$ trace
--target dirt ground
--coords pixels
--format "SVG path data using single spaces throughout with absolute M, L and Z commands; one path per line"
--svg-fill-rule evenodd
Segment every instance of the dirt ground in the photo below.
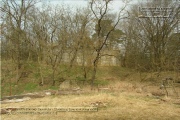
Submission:
M 169 90 L 170 96 L 166 97 L 164 91 L 159 89 L 157 86 L 147 86 L 145 87 L 139 84 L 132 84 L 128 82 L 120 82 L 116 82 L 103 88 L 96 89 L 92 91 L 87 87 L 80 90 L 79 94 L 69 94 L 61 95 L 57 94 L 53 95 L 47 95 L 42 98 L 35 98 L 22 102 L 1 104 L 1 108 L 49 108 L 49 111 L 55 108 L 59 108 L 66 107 L 64 108 L 83 107 L 94 107 L 98 109 L 98 111 L 83 111 L 77 112 L 67 111 L 63 111 L 56 112 L 56 114 L 52 113 L 48 113 L 44 114 L 36 112 L 30 113 L 23 113 L 13 114 L 16 113 L 12 111 L 11 114 L 2 114 L 1 117 L 2 120 L 16 120 L 14 119 L 23 120 L 90 120 L 94 119 L 101 120 L 180 120 L 180 98 L 175 95 Z M 177 90 L 179 93 L 179 87 Z

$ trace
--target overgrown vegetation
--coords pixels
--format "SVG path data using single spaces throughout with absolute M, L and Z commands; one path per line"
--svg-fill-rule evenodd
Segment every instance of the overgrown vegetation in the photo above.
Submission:
M 51 71 L 47 70 L 51 67 L 46 65 L 44 66 L 42 66 L 42 71 L 44 78 L 44 84 L 42 87 L 40 83 L 41 81 L 41 77 L 39 73 L 38 72 L 38 66 L 34 65 L 37 63 L 32 61 L 30 65 L 27 65 L 32 67 L 28 67 L 25 69 L 26 73 L 20 78 L 21 83 L 17 84 L 16 81 L 13 76 L 17 75 L 16 74 L 16 71 L 11 72 L 12 76 L 13 77 L 7 76 L 2 76 L 1 86 L 2 88 L 2 96 L 14 95 L 22 93 L 32 92 L 49 89 L 56 90 L 58 90 L 61 83 L 66 80 L 71 80 L 72 84 L 76 85 L 76 84 L 82 88 L 87 86 L 91 83 L 90 79 L 85 79 L 83 75 L 81 74 L 83 71 L 82 67 L 80 66 L 78 66 L 74 67 L 67 71 L 65 71 L 67 68 L 67 66 L 63 65 L 58 67 L 61 67 L 61 70 L 63 70 L 66 72 L 62 72 L 61 75 L 55 77 L 56 83 L 54 86 L 51 86 Z M 113 77 L 117 79 L 123 77 L 125 74 L 125 70 L 126 72 L 129 71 L 123 68 L 115 67 L 100 67 L 97 73 L 97 79 L 94 84 L 96 87 L 99 86 L 105 86 L 109 84 L 110 80 L 105 78 L 109 78 L 111 79 L 112 74 L 113 76 Z M 6 69 L 9 65 L 4 62 L 2 68 L 2 70 Z M 87 74 L 91 74 L 91 70 L 90 72 Z M 123 72 L 124 70 L 124 74 Z
M 102 79 L 103 76 L 109 75 L 110 77 L 115 76 L 114 78 L 121 80 L 133 74 L 138 75 L 141 82 L 143 81 L 147 81 L 147 76 L 150 75 L 149 80 L 157 83 L 163 73 L 173 72 L 175 81 L 179 81 L 180 59 L 179 47 L 180 45 L 179 20 L 179 7 L 176 1 L 170 0 L 169 1 L 163 0 L 156 1 L 154 0 L 143 2 L 136 4 L 129 4 L 129 0 L 123 0 L 122 7 L 116 12 L 111 11 L 109 8 L 113 0 L 90 0 L 88 6 L 83 8 L 70 9 L 68 6 L 55 6 L 43 4 L 42 8 L 37 4 L 41 1 L 33 0 L 23 0 L 19 1 L 13 0 L 10 1 L 2 0 L 0 9 L 2 14 L 1 21 L 1 59 L 2 79 L 1 79 L 3 95 L 9 95 L 45 89 L 58 89 L 58 87 L 64 80 L 70 80 L 73 84 L 77 84 L 82 87 L 91 84 L 91 87 L 98 86 L 108 85 L 110 81 Z M 170 15 L 168 17 L 143 17 L 141 16 L 154 15 L 153 10 L 148 13 L 140 11 L 138 13 L 138 8 L 140 8 L 151 6 L 157 7 L 162 5 L 164 7 L 168 7 L 172 8 L 171 15 L 167 12 L 160 13 L 164 16 Z M 101 59 L 107 55 L 109 61 L 116 65 L 116 67 L 101 67 Z

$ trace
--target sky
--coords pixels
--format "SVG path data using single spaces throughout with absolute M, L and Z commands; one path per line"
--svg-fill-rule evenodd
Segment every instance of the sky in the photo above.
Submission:
M 48 3 L 55 5 L 63 5 L 61 4 L 65 5 L 68 5 L 72 7 L 72 8 L 79 7 L 86 7 L 88 4 L 88 0 L 43 0 L 43 3 L 50 4 Z M 118 11 L 123 5 L 122 0 L 115 0 L 110 4 L 110 8 L 114 10 L 114 11 Z M 132 0 L 131 4 L 132 3 L 133 3 L 137 1 L 138 0 Z

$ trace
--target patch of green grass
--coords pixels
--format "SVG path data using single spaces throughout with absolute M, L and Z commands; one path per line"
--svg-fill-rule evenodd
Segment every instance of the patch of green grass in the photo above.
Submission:
M 27 83 L 24 88 L 24 90 L 28 91 L 32 91 L 36 89 L 38 85 L 33 83 Z
M 50 86 L 49 89 L 54 90 L 58 90 L 59 88 L 59 86 Z
M 5 85 L 4 83 L 1 87 L 2 93 L 1 92 L 2 97 L 7 96 L 14 95 L 18 95 L 24 92 L 24 88 L 25 84 L 21 83 L 18 84 L 18 85 L 15 83 L 10 83 L 12 84 L 7 83 Z
M 8 96 L 10 93 L 10 84 L 8 83 L 7 84 L 3 84 L 1 85 L 1 89 L 2 93 L 1 91 L 2 98 L 4 96 Z M 13 86 L 13 85 L 12 84 L 12 86 Z
M 34 73 L 34 78 L 36 79 L 40 78 L 40 73 Z
M 119 78 L 123 77 L 127 76 L 127 75 L 131 73 L 129 72 L 132 72 L 130 69 L 117 66 L 113 66 L 115 67 L 111 67 L 111 69 L 110 74 L 117 77 L 121 77 Z
M 85 78 L 80 76 L 78 76 L 77 78 L 76 76 L 76 81 L 77 83 L 85 81 Z
M 37 67 L 37 63 L 33 62 L 30 62 L 25 65 L 26 69 L 36 69 Z
M 95 86 L 101 85 L 99 86 L 104 86 L 109 84 L 109 81 L 105 80 L 95 80 L 94 83 Z
M 75 83 L 79 85 L 81 87 L 83 87 L 84 84 L 88 82 L 87 81 L 84 77 L 80 76 L 79 76 L 75 78 Z

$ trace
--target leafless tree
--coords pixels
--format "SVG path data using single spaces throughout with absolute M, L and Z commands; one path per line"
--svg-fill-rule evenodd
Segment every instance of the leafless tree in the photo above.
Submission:
M 21 76 L 21 74 L 23 70 L 23 62 L 25 58 L 24 59 L 24 54 L 23 50 L 25 50 L 27 37 L 26 33 L 27 27 L 28 11 L 39 1 L 31 0 L 26 1 L 24 0 L 19 1 L 13 0 L 10 1 L 2 0 L 2 5 L 0 8 L 3 15 L 2 16 L 4 26 L 3 31 L 3 35 L 7 41 L 6 43 L 11 46 L 10 53 L 12 55 L 11 57 L 16 64 L 16 82 L 18 82 Z
M 127 4 L 127 1 L 125 1 L 125 5 L 119 11 L 117 15 L 117 19 L 114 22 L 111 29 L 109 29 L 107 33 L 103 36 L 102 37 L 100 33 L 103 31 L 104 28 L 102 26 L 102 22 L 107 14 L 108 14 L 109 8 L 110 3 L 114 1 L 112 0 L 91 0 L 90 3 L 90 7 L 92 12 L 94 16 L 94 21 L 97 26 L 96 33 L 97 31 L 97 36 L 95 41 L 96 41 L 94 48 L 95 52 L 95 58 L 93 60 L 93 71 L 91 81 L 91 85 L 93 88 L 95 77 L 96 79 L 96 74 L 99 60 L 100 58 L 101 52 L 106 44 L 109 37 L 112 32 L 113 31 L 114 31 L 120 21 L 120 20 L 124 19 L 128 17 L 128 14 L 125 12 Z
M 174 30 L 178 23 L 179 19 L 178 17 L 179 13 L 179 5 L 175 2 L 163 0 L 157 1 L 152 1 L 154 0 L 142 3 L 132 6 L 130 11 L 131 15 L 127 25 L 126 26 L 127 45 L 131 45 L 136 48 L 135 50 L 131 51 L 131 49 L 126 48 L 126 53 L 129 53 L 129 56 L 134 51 L 136 51 L 136 56 L 129 58 L 135 58 L 134 61 L 136 61 L 133 66 L 137 67 L 138 64 L 148 69 L 152 68 L 155 71 L 164 70 L 167 63 L 167 59 L 171 57 L 166 53 L 168 52 L 167 47 L 168 46 L 171 34 L 173 34 Z M 164 9 L 159 12 L 154 12 L 156 11 L 154 10 L 159 8 Z M 150 62 L 147 64 L 146 60 Z M 128 54 L 126 54 L 126 59 L 128 55 Z

